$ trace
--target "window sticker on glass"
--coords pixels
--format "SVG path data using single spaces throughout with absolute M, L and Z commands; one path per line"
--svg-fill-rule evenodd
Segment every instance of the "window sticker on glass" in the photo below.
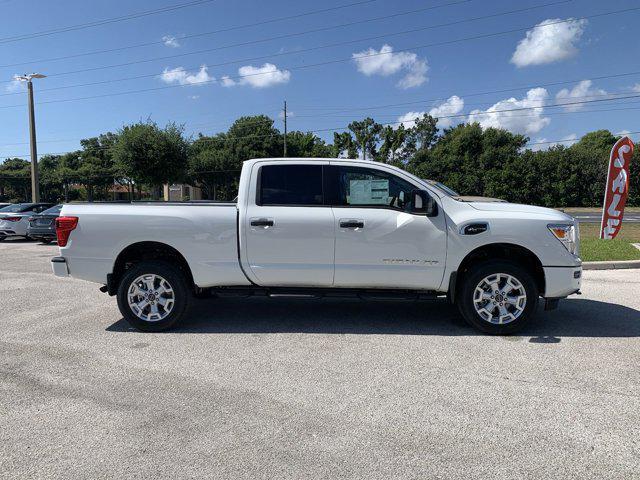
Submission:
M 350 180 L 349 204 L 354 205 L 384 205 L 388 204 L 389 198 L 389 179 L 370 179 L 368 180 Z

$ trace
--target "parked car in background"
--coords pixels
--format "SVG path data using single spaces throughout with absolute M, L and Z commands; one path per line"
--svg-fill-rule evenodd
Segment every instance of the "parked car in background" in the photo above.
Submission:
M 27 228 L 27 235 L 31 238 L 46 244 L 50 243 L 56 239 L 55 220 L 60 214 L 63 204 L 58 204 L 38 214 L 31 216 L 28 220 L 29 224 Z
M 10 205 L 0 209 L 0 241 L 4 241 L 6 238 L 18 236 L 28 238 L 27 230 L 29 217 L 36 213 L 40 213 L 54 205 L 50 203 L 20 203 Z

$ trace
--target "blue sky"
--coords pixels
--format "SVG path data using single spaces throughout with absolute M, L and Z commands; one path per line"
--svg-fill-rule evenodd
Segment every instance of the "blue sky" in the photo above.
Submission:
M 639 10 L 603 16 L 592 15 L 640 7 L 636 0 L 576 0 L 564 2 L 557 0 L 422 0 L 389 1 L 327 0 L 323 2 L 283 0 L 216 0 L 134 19 L 15 41 L 14 37 L 187 3 L 187 0 L 93 2 L 65 0 L 59 2 L 0 0 L 0 157 L 28 154 L 27 98 L 22 85 L 12 82 L 13 75 L 37 71 L 50 76 L 35 82 L 39 154 L 76 150 L 80 139 L 116 130 L 124 124 L 149 118 L 161 124 L 171 121 L 184 123 L 187 135 L 224 131 L 239 115 L 266 114 L 277 120 L 285 98 L 291 113 L 288 128 L 315 131 L 330 142 L 333 130 L 369 115 L 381 123 L 407 121 L 424 111 L 441 116 L 444 125 L 472 119 L 528 135 L 535 148 L 546 148 L 550 141 L 575 138 L 591 130 L 606 128 L 614 132 L 640 130 L 637 119 L 640 98 L 614 100 L 619 96 L 640 95 L 640 73 L 609 78 L 589 79 L 637 71 Z M 235 27 L 294 15 L 298 17 L 244 28 Z M 359 3 L 351 6 L 309 15 L 298 14 Z M 597 99 L 607 101 L 585 104 L 575 102 Z M 82 54 L 109 49 L 121 49 L 106 53 Z M 499 15 L 526 8 L 530 10 Z

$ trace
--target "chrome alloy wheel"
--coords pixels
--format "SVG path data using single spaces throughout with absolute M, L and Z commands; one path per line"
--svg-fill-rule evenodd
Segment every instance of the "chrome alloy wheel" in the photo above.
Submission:
M 145 321 L 155 322 L 165 319 L 171 312 L 174 306 L 175 300 L 175 295 L 173 289 L 167 280 L 160 276 L 155 274 L 145 274 L 136 278 L 131 284 L 127 293 L 128 304 L 132 312 L 139 318 Z
M 517 319 L 524 311 L 527 299 L 525 288 L 520 281 L 511 275 L 503 273 L 497 273 L 488 276 L 479 282 L 474 291 L 473 302 L 476 313 L 484 320 L 493 324 L 507 324 Z

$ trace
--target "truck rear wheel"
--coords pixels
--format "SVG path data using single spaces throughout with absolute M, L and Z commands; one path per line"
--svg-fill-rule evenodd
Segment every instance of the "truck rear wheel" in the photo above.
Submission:
M 141 331 L 158 332 L 171 328 L 182 318 L 188 306 L 191 296 L 187 283 L 183 274 L 178 268 L 169 263 L 160 261 L 146 261 L 134 265 L 126 271 L 119 285 L 117 294 L 118 306 L 123 317 L 133 326 Z
M 464 318 L 473 326 L 486 333 L 497 335 L 504 335 L 514 333 L 523 328 L 530 320 L 536 309 L 538 298 L 538 291 L 533 276 L 526 270 L 512 262 L 497 260 L 491 260 L 473 266 L 467 271 L 458 295 L 457 302 L 460 311 Z

